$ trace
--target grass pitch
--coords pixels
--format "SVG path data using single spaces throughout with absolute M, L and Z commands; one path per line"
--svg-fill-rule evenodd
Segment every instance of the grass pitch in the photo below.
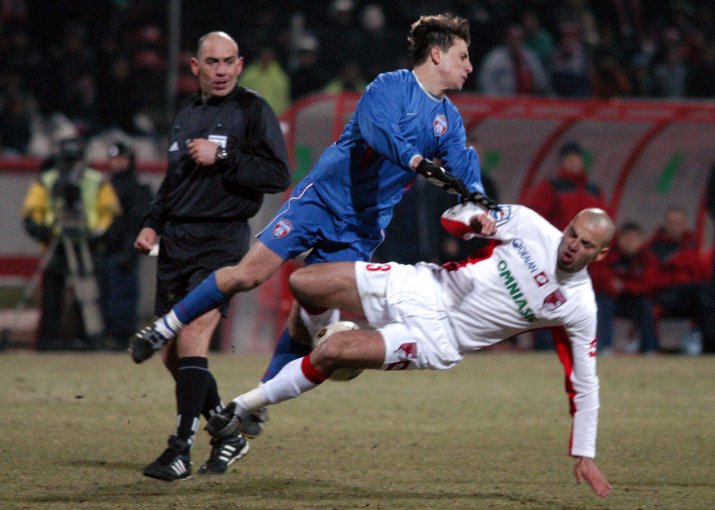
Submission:
M 602 391 L 598 464 L 615 487 L 609 499 L 598 500 L 586 485 L 576 486 L 566 452 L 570 423 L 560 364 L 553 354 L 511 354 L 489 353 L 468 356 L 456 369 L 445 372 L 366 373 L 350 383 L 328 382 L 307 395 L 271 408 L 269 426 L 261 437 L 251 442 L 252 451 L 226 474 L 168 483 L 142 477 L 141 468 L 160 454 L 175 424 L 173 384 L 157 358 L 137 367 L 123 354 L 57 354 L 3 353 L 0 357 L 0 463 L 0 509 L 353 509 L 469 508 L 474 509 L 715 509 L 715 357 L 610 357 L 599 360 Z M 212 356 L 211 363 L 225 401 L 254 386 L 268 358 L 262 356 Z M 208 438 L 202 430 L 193 451 L 194 470 L 209 456 Z

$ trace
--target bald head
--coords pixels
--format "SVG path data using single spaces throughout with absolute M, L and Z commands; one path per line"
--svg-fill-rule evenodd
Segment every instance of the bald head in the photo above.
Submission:
M 234 47 L 237 55 L 239 51 L 238 45 L 232 37 L 226 33 L 221 31 L 214 31 L 206 34 L 199 39 L 196 54 L 199 59 L 206 44 L 222 40 L 228 43 Z
M 601 247 L 607 247 L 615 234 L 615 226 L 607 212 L 599 208 L 587 208 L 579 212 L 575 217 L 573 221 L 580 220 L 600 239 Z
M 574 217 L 564 231 L 558 250 L 557 264 L 558 268 L 564 271 L 574 273 L 583 269 L 589 264 L 594 261 L 600 260 L 606 256 L 609 244 L 615 232 L 615 227 L 609 215 L 601 209 L 595 208 L 589 208 L 581 211 Z

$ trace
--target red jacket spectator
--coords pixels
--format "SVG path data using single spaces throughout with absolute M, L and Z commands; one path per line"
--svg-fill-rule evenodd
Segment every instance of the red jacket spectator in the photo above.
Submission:
M 575 142 L 567 142 L 560 148 L 560 168 L 556 177 L 544 180 L 536 188 L 527 203 L 527 205 L 543 216 L 559 230 L 564 229 L 572 218 L 584 208 L 593 207 L 605 209 L 605 202 L 597 185 L 588 181 L 588 176 L 585 170 L 583 159 L 583 149 Z
M 657 258 L 659 267 L 653 278 L 653 288 L 656 292 L 673 286 L 706 281 L 708 277 L 704 272 L 699 253 L 693 233 L 689 231 L 683 232 L 677 240 L 668 234 L 667 228 L 663 227 L 655 233 L 648 246 L 649 251 Z
M 653 288 L 653 283 L 657 277 L 658 271 L 658 260 L 654 253 L 645 245 L 642 230 L 636 224 L 626 222 L 605 259 L 588 267 L 596 294 L 605 294 L 615 299 L 622 294 L 641 295 L 649 293 Z

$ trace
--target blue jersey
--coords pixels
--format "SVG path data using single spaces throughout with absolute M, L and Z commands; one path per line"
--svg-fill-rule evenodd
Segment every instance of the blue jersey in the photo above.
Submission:
M 384 229 L 390 221 L 393 209 L 416 176 L 410 165 L 411 159 L 418 154 L 429 159 L 439 158 L 447 170 L 462 179 L 471 191 L 483 191 L 477 152 L 466 146 L 466 132 L 460 115 L 454 104 L 446 97 L 438 98 L 423 88 L 412 71 L 400 70 L 380 75 L 369 85 L 337 142 L 328 148 L 304 180 L 312 182 L 327 206 L 343 221 L 366 228 Z

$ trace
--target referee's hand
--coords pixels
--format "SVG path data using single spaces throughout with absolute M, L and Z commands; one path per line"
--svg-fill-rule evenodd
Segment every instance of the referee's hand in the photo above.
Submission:
M 153 228 L 147 227 L 142 228 L 137 237 L 134 244 L 134 248 L 141 253 L 148 254 L 156 243 L 157 233 Z
M 197 165 L 204 166 L 209 166 L 215 164 L 217 150 L 219 145 L 206 139 L 194 139 L 186 145 L 190 155 Z

